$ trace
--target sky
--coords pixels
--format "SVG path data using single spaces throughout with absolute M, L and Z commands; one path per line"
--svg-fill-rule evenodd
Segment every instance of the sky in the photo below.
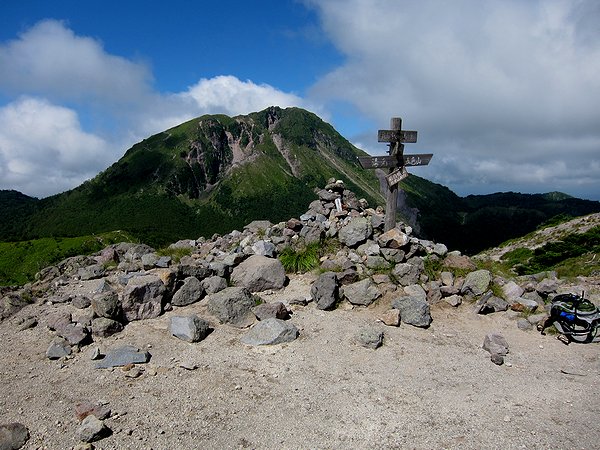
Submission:
M 0 4 L 0 189 L 14 189 L 39 199 L 76 187 L 117 161 L 133 143 L 203 114 L 246 114 L 272 105 L 301 107 L 315 112 L 355 145 L 373 155 L 386 154 L 388 146 L 377 142 L 377 130 L 389 128 L 391 117 L 402 117 L 403 129 L 418 131 L 418 143 L 406 144 L 405 153 L 434 153 L 430 165 L 410 168 L 410 172 L 446 186 L 461 196 L 508 191 L 530 193 L 561 191 L 581 198 L 600 200 L 600 2 L 596 0 L 266 0 L 259 1 L 235 0 L 206 1 L 174 0 L 166 2 L 95 0 L 3 0 Z

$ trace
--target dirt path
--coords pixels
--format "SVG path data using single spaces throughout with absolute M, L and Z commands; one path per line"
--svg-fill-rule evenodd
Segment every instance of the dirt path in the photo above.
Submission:
M 105 402 L 114 413 L 106 422 L 114 434 L 94 444 L 96 449 L 190 449 L 194 448 L 319 449 L 455 448 L 466 449 L 499 448 L 506 449 L 597 448 L 600 441 L 600 354 L 598 344 L 566 346 L 550 336 L 519 330 L 510 313 L 476 317 L 465 304 L 456 309 L 440 305 L 432 308 L 433 326 L 425 330 L 403 325 L 395 329 L 376 322 L 378 313 L 390 305 L 384 302 L 374 307 L 349 309 L 349 305 L 330 312 L 317 310 L 313 304 L 295 308 L 291 320 L 300 330 L 300 338 L 288 344 L 265 347 L 250 347 L 238 342 L 245 331 L 215 324 L 215 331 L 200 343 L 189 344 L 167 335 L 169 316 L 195 312 L 210 320 L 202 302 L 169 313 L 158 319 L 130 323 L 123 333 L 96 342 L 103 352 L 128 343 L 150 350 L 152 358 L 139 378 L 128 378 L 123 370 L 97 370 L 89 358 L 90 346 L 66 362 L 50 361 L 44 355 L 53 334 L 42 326 L 17 332 L 18 319 L 35 313 L 41 316 L 60 306 L 37 305 L 0 324 L 0 423 L 22 422 L 32 433 L 25 449 L 73 449 L 77 424 L 72 407 L 79 401 Z M 495 366 L 481 346 L 486 333 L 501 331 L 511 347 L 504 366 Z M 380 327 L 385 333 L 385 346 L 371 351 L 354 343 L 354 336 L 364 326 Z M 267 295 L 269 301 L 308 295 L 309 276 L 293 279 L 286 291 Z M 198 366 L 192 371 L 179 365 Z

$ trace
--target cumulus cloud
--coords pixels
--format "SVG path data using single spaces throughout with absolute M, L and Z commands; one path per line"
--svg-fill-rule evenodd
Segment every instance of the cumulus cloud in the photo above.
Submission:
M 600 21 L 600 9 L 594 1 L 510 1 L 499 2 L 426 0 L 418 2 L 390 0 L 311 1 L 306 2 L 319 11 L 323 28 L 335 44 L 346 56 L 345 63 L 326 75 L 313 87 L 312 96 L 333 102 L 345 101 L 385 128 L 392 116 L 403 116 L 405 129 L 419 129 L 419 144 L 407 145 L 406 151 L 433 151 L 436 155 L 431 166 L 412 170 L 436 181 L 451 181 L 450 187 L 462 193 L 502 190 L 543 190 L 563 189 L 571 193 L 600 198 L 596 185 L 599 179 L 600 149 L 600 111 L 597 106 L 600 93 L 600 43 L 597 25 Z M 375 144 L 376 135 L 373 131 L 369 150 L 382 152 L 386 147 Z
M 95 175 L 100 167 L 104 167 L 110 162 L 107 157 L 111 154 L 108 144 L 102 138 L 83 131 L 76 113 L 71 109 L 51 104 L 46 100 L 29 97 L 25 97 L 0 108 L 0 189 L 18 189 L 32 196 L 43 196 L 68 189 Z

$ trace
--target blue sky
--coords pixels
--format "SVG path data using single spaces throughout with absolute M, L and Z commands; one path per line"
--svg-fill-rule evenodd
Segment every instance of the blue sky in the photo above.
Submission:
M 402 116 L 404 128 L 419 130 L 419 142 L 406 145 L 406 153 L 434 152 L 431 164 L 410 171 L 447 186 L 461 195 L 502 191 L 545 192 L 557 190 L 600 201 L 600 2 L 593 0 L 458 0 L 451 2 L 440 0 L 289 0 L 196 2 L 179 0 L 167 2 L 127 1 L 4 1 L 0 5 L 0 189 L 14 189 L 41 198 L 76 186 L 118 160 L 133 143 L 189 119 L 207 113 L 245 114 L 272 105 L 303 107 L 319 114 L 352 142 L 372 154 L 384 154 L 386 145 L 376 143 L 377 129 L 388 127 L 390 117 Z

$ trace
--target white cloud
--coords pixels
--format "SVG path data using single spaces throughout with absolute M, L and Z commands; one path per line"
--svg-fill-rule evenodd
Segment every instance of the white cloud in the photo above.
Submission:
M 385 128 L 391 116 L 403 116 L 405 129 L 419 129 L 419 144 L 406 145 L 406 152 L 432 151 L 437 154 L 430 167 L 417 169 L 413 172 L 441 182 L 448 179 L 448 171 L 456 171 L 450 187 L 460 192 L 531 189 L 552 190 L 559 186 L 568 192 L 600 199 L 597 187 L 582 183 L 582 179 L 600 180 L 600 128 L 600 110 L 597 106 L 600 96 L 600 42 L 597 25 L 600 21 L 600 9 L 595 1 L 507 1 L 499 2 L 426 0 L 417 2 L 390 0 L 366 1 L 315 0 L 307 2 L 319 11 L 324 29 L 346 57 L 345 63 L 328 74 L 314 86 L 311 96 L 332 101 L 346 101 Z M 439 165 L 444 155 L 451 155 L 460 167 Z M 372 143 L 377 137 L 373 129 Z
M 99 168 L 103 168 L 110 163 L 109 158 L 110 153 L 108 144 L 100 137 L 84 132 L 81 128 L 77 115 L 73 110 L 52 104 L 45 100 L 26 97 L 0 108 L 0 189 L 17 189 L 31 196 L 44 196 L 71 188 L 96 174 Z

